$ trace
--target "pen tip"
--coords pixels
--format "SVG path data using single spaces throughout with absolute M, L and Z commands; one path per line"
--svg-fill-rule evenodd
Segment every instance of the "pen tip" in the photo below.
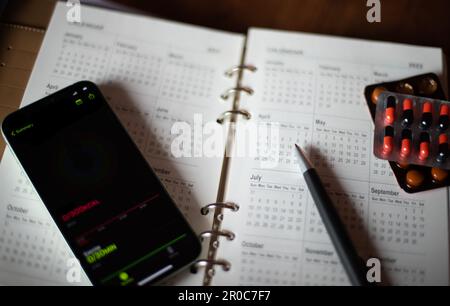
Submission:
M 298 144 L 295 144 L 295 146 L 298 152 L 298 159 L 300 168 L 302 172 L 303 173 L 312 168 L 312 167 L 303 150 Z
M 305 155 L 305 153 L 301 147 L 297 144 L 295 144 L 295 146 L 297 150 L 297 152 L 298 150 L 300 154 Z

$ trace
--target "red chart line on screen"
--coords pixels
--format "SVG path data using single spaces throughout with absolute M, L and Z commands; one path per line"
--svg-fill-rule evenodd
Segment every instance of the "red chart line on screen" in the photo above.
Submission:
M 84 232 L 77 237 L 76 240 L 79 245 L 83 245 L 87 242 L 86 237 L 95 232 L 106 229 L 105 228 L 105 227 L 116 221 L 120 220 L 125 217 L 130 213 L 138 209 L 142 209 L 146 207 L 149 203 L 150 202 L 154 200 L 160 196 L 160 194 L 158 193 L 143 201 L 112 217 L 98 225 Z
M 97 200 L 93 200 L 86 203 L 75 208 L 61 216 L 61 218 L 63 222 L 67 222 L 88 211 L 97 206 L 101 204 L 101 202 Z

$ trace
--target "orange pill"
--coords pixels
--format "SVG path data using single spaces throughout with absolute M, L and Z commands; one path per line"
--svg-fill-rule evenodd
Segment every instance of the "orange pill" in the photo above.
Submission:
M 422 172 L 416 170 L 412 170 L 408 172 L 406 176 L 406 183 L 409 188 L 414 189 L 415 189 L 421 186 L 423 183 L 425 179 L 425 178 Z
M 444 181 L 448 178 L 448 171 L 438 168 L 432 168 L 431 173 L 432 177 L 434 181 L 440 183 Z
M 398 84 L 395 89 L 396 92 L 404 94 L 413 95 L 414 93 L 414 87 L 410 84 L 406 82 L 402 82 Z
M 376 87 L 373 91 L 371 96 L 371 100 L 373 104 L 377 104 L 379 99 L 379 96 L 384 92 L 388 90 L 384 87 Z
M 437 168 L 433 168 L 432 170 L 431 168 L 431 176 L 436 183 L 441 183 L 447 179 L 448 177 L 448 171 L 446 170 L 441 169 Z
M 419 85 L 419 92 L 424 95 L 429 96 L 435 93 L 439 87 L 437 82 L 432 78 L 428 77 L 427 77 L 423 79 L 422 79 Z
M 397 166 L 398 167 L 402 169 L 406 169 L 405 170 L 409 168 L 409 164 L 405 163 L 398 163 L 396 164 Z

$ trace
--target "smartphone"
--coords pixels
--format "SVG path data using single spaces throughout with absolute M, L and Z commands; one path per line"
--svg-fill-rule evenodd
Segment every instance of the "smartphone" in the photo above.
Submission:
M 199 256 L 201 249 L 200 242 L 181 212 L 120 122 L 95 84 L 88 81 L 81 81 L 20 109 L 6 117 L 1 126 L 4 137 L 70 247 L 82 266 L 93 285 L 141 286 L 155 283 L 189 265 Z

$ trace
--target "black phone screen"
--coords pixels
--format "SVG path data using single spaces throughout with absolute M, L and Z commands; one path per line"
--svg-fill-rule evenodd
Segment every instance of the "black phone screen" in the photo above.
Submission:
M 98 285 L 145 285 L 153 283 L 191 263 L 200 253 L 199 241 L 182 215 L 103 97 L 99 90 L 93 83 L 84 80 L 21 109 L 5 118 L 1 128 L 9 144 L 56 223 L 93 284 Z

